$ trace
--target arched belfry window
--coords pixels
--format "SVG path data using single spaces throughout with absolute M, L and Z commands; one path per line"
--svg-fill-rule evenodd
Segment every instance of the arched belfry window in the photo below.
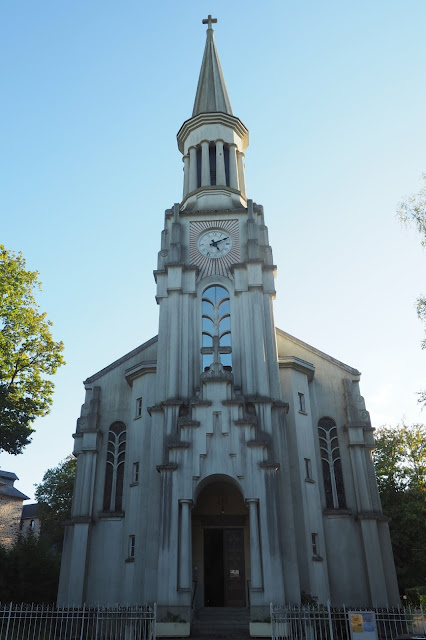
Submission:
M 126 426 L 121 422 L 114 422 L 109 429 L 104 493 L 104 503 L 103 505 L 104 511 L 113 512 L 120 512 L 122 508 L 123 487 L 126 439 Z
M 213 362 L 220 362 L 227 371 L 232 370 L 231 326 L 230 309 L 230 300 L 228 291 L 223 287 L 215 285 L 210 287 L 205 290 L 202 298 L 202 347 L 203 371 L 207 370 Z
M 346 504 L 340 455 L 336 424 L 333 419 L 326 417 L 319 419 L 318 430 L 323 476 L 327 509 L 342 509 L 346 508 Z

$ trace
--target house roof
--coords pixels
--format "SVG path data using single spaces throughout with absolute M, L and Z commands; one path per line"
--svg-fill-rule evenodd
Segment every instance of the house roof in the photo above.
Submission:
M 12 498 L 23 500 L 27 500 L 30 498 L 24 494 L 17 489 L 12 486 L 5 484 L 0 486 L 0 495 L 6 496 Z
M 38 516 L 38 507 L 39 507 L 38 503 L 30 503 L 32 504 L 23 505 L 22 510 L 21 519 L 25 519 L 34 518 Z
M 0 482 L 1 484 L 2 480 L 6 481 L 6 484 L 13 485 L 14 481 L 18 479 L 18 478 L 15 473 L 6 471 L 0 469 Z

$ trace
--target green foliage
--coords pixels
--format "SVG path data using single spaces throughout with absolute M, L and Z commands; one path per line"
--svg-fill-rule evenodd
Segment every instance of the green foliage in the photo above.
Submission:
M 394 427 L 383 427 L 377 431 L 374 458 L 381 500 L 384 513 L 391 518 L 390 531 L 398 579 L 401 590 L 426 584 L 426 537 L 424 533 L 426 518 L 426 425 L 400 426 Z
M 426 597 L 426 586 L 421 587 L 414 587 L 406 589 L 405 594 L 408 600 L 411 605 L 417 607 L 418 607 L 421 603 L 423 607 L 423 602 Z
M 424 185 L 417 194 L 413 194 L 400 203 L 397 212 L 399 219 L 405 224 L 414 225 L 421 237 L 421 245 L 426 248 L 426 172 L 423 176 Z M 417 300 L 417 314 L 426 329 L 426 297 L 420 296 Z M 426 390 L 419 392 L 419 403 L 426 405 Z M 422 349 L 426 349 L 426 339 L 421 342 Z
M 417 314 L 422 323 L 426 326 L 426 298 L 422 296 L 417 299 Z M 421 342 L 422 349 L 426 349 L 426 339 Z M 426 391 L 422 393 L 426 394 Z
M 0 547 L 1 576 L 0 581 L 0 601 L 17 603 L 22 602 L 47 603 L 54 602 L 56 598 L 59 578 L 60 562 L 60 554 L 50 548 L 46 541 L 36 538 L 32 533 L 21 537 L 15 545 L 9 549 Z
M 44 475 L 41 483 L 36 487 L 35 494 L 36 499 L 39 505 L 38 510 L 38 516 L 41 520 L 43 535 L 49 539 L 52 544 L 62 547 L 65 521 L 71 517 L 71 511 L 74 481 L 77 461 L 73 456 L 69 456 L 54 468 L 48 469 Z
M 405 224 L 413 224 L 416 228 L 421 237 L 421 242 L 422 246 L 426 247 L 426 173 L 424 173 L 422 177 L 424 182 L 424 185 L 419 192 L 408 197 L 400 203 L 397 213 L 401 221 Z
M 403 424 L 395 427 L 383 426 L 375 433 L 376 448 L 374 455 L 374 459 L 380 494 L 387 490 L 398 491 L 417 488 L 426 488 L 426 426 L 421 424 L 413 425 L 409 427 Z
M 34 289 L 41 289 L 37 273 L 26 270 L 23 256 L 7 250 L 0 244 L 0 434 L 0 449 L 13 454 L 19 454 L 30 441 L 30 436 L 33 431 L 31 425 L 36 418 L 48 414 L 51 405 L 54 386 L 51 380 L 44 379 L 45 375 L 53 375 L 64 360 L 62 355 L 63 343 L 53 341 L 50 328 L 53 324 L 46 319 L 46 314 L 40 312 L 33 294 Z

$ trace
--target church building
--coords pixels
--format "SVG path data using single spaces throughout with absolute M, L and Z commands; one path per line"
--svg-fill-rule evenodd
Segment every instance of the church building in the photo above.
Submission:
M 263 209 L 246 195 L 244 155 L 249 143 L 249 130 L 233 112 L 222 72 L 209 15 L 206 42 L 192 115 L 181 127 L 176 138 L 184 163 L 183 200 L 166 210 L 155 277 L 159 310 L 159 334 L 85 380 L 86 397 L 74 436 L 74 452 L 78 460 L 71 520 L 66 527 L 58 604 L 157 602 L 159 619 L 165 614 L 190 622 L 194 612 L 204 607 L 247 607 L 253 620 L 266 617 L 270 603 L 299 603 L 308 596 L 320 603 L 375 606 L 399 604 L 399 598 L 387 519 L 382 513 L 371 453 L 374 446 L 373 429 L 359 388 L 360 372 L 275 327 L 273 311 L 275 266 Z

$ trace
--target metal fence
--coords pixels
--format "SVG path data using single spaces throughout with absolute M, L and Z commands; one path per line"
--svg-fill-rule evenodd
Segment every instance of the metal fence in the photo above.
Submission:
M 271 616 L 272 640 L 354 640 L 361 637 L 360 633 L 369 632 L 370 637 L 375 637 L 379 640 L 395 640 L 400 636 L 408 634 L 415 634 L 426 635 L 426 619 L 422 607 L 415 609 L 401 607 L 393 608 L 385 608 L 365 609 L 342 607 L 331 607 L 330 605 L 306 606 L 275 605 L 271 603 L 270 608 Z
M 0 604 L 0 640 L 156 640 L 156 604 L 150 604 L 126 606 L 120 605 L 104 607 L 100 606 L 95 607 L 85 606 L 73 608 L 57 608 L 53 606 L 42 605 L 14 604 Z

